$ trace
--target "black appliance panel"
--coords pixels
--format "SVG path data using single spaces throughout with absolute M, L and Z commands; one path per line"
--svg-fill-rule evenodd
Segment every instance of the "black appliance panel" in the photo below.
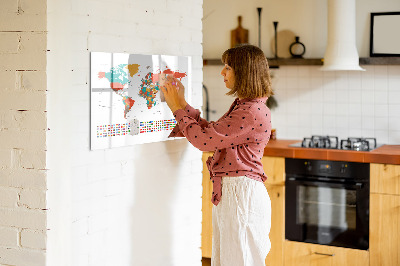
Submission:
M 293 159 L 286 159 L 286 212 L 285 235 L 288 240 L 360 249 L 367 250 L 369 245 L 369 164 L 332 161 Z

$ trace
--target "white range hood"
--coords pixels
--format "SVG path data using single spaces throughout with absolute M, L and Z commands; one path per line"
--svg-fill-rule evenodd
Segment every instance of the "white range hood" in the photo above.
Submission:
M 355 0 L 328 0 L 328 41 L 323 64 L 320 70 L 327 71 L 354 70 L 361 71 L 366 71 L 359 66 L 359 57 L 356 46 L 356 18 L 355 20 L 356 13 L 355 6 L 356 8 Z

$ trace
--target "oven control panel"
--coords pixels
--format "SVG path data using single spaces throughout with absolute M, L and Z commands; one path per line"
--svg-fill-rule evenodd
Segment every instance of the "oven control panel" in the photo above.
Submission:
M 286 170 L 286 174 L 304 176 L 322 176 L 340 178 L 348 178 L 365 179 L 369 179 L 369 164 L 367 163 L 348 162 L 338 161 L 317 160 L 297 159 L 286 158 L 286 162 L 285 166 Z

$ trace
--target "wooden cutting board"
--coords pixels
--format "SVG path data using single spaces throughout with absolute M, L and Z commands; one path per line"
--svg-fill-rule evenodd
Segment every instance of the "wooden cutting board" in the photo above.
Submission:
M 239 44 L 241 44 L 248 43 L 249 37 L 249 31 L 241 26 L 242 17 L 240 16 L 238 16 L 238 26 L 236 29 L 232 30 L 231 31 L 231 48 L 235 47 Z

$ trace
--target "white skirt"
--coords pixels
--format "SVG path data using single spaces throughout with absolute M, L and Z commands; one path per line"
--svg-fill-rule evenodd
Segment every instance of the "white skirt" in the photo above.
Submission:
M 222 195 L 221 200 L 217 206 L 213 206 L 212 217 L 213 228 L 212 249 L 212 266 L 260 266 L 265 265 L 265 259 L 271 247 L 269 235 L 271 224 L 271 202 L 267 191 L 263 183 L 244 176 L 238 177 L 222 177 Z

